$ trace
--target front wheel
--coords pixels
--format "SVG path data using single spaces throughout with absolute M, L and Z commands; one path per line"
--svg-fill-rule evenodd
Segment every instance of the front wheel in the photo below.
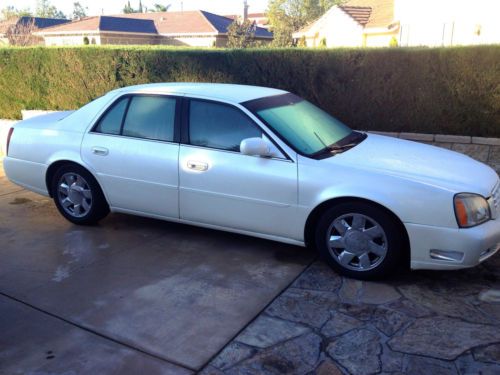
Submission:
M 52 193 L 55 204 L 59 211 L 66 219 L 75 224 L 84 225 L 88 225 L 95 224 L 109 213 L 109 207 L 98 183 L 90 173 L 82 167 L 73 164 L 63 166 L 57 170 L 52 181 Z
M 315 236 L 316 246 L 320 254 L 334 270 L 348 277 L 366 280 L 385 277 L 393 273 L 398 266 L 403 267 L 404 238 L 401 226 L 390 214 L 375 205 L 361 202 L 349 202 L 335 205 L 324 213 L 319 220 Z

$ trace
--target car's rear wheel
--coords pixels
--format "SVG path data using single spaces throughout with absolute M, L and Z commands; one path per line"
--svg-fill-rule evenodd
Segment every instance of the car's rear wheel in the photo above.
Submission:
M 348 202 L 336 205 L 327 210 L 320 218 L 317 224 L 315 238 L 316 246 L 321 255 L 334 270 L 346 276 L 365 280 L 385 277 L 393 273 L 398 266 L 402 267 L 404 251 L 404 237 L 401 226 L 390 214 L 383 209 L 371 204 L 362 202 Z
M 95 224 L 109 213 L 109 207 L 99 185 L 93 176 L 84 168 L 77 165 L 69 164 L 58 169 L 54 175 L 52 181 L 52 193 L 54 201 L 60 213 L 68 220 L 73 223 L 81 225 L 88 225 Z

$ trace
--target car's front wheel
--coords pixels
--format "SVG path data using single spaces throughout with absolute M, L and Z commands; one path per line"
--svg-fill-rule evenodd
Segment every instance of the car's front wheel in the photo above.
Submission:
M 316 228 L 315 240 L 317 248 L 321 255 L 333 269 L 346 276 L 361 279 L 374 279 L 387 276 L 394 272 L 398 267 L 403 267 L 402 261 L 405 249 L 405 242 L 401 226 L 389 213 L 375 205 L 358 201 L 338 204 L 327 210 L 321 217 Z
M 52 193 L 55 204 L 61 214 L 68 220 L 73 223 L 81 225 L 88 225 L 95 224 L 109 213 L 109 207 L 98 183 L 92 175 L 82 167 L 73 164 L 63 166 L 57 170 L 52 179 Z

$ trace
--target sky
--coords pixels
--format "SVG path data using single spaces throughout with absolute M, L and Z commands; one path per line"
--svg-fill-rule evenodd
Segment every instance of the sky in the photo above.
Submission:
M 152 0 L 142 0 L 143 6 L 153 7 L 154 3 L 159 3 L 163 5 L 171 4 L 171 11 L 190 10 L 200 9 L 219 14 L 231 14 L 242 13 L 243 5 L 243 0 Z M 88 15 L 107 14 L 114 14 L 121 13 L 124 6 L 128 0 L 79 0 L 82 5 L 88 7 Z M 5 7 L 11 5 L 19 9 L 31 8 L 33 11 L 36 7 L 36 0 L 0 0 L 0 10 Z M 68 15 L 72 13 L 73 5 L 74 0 L 50 0 L 51 4 L 55 6 L 64 13 Z M 268 0 L 247 0 L 250 6 L 249 11 L 251 13 L 264 11 L 267 6 Z M 138 8 L 139 0 L 130 0 L 132 7 Z

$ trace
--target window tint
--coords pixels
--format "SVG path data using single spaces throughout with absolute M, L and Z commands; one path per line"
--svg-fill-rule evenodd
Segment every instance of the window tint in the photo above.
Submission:
M 240 144 L 243 139 L 262 136 L 262 132 L 250 119 L 237 109 L 226 105 L 203 101 L 191 100 L 190 105 L 190 122 L 189 135 L 191 144 L 201 146 L 240 152 Z
M 176 99 L 158 96 L 134 96 L 131 100 L 124 124 L 122 135 L 127 136 L 166 141 L 173 141 L 174 137 L 175 110 L 176 104 Z
M 117 135 L 121 133 L 120 132 L 121 125 L 126 108 L 129 98 L 123 98 L 116 103 L 105 115 L 99 122 L 94 131 L 107 134 L 113 134 Z

